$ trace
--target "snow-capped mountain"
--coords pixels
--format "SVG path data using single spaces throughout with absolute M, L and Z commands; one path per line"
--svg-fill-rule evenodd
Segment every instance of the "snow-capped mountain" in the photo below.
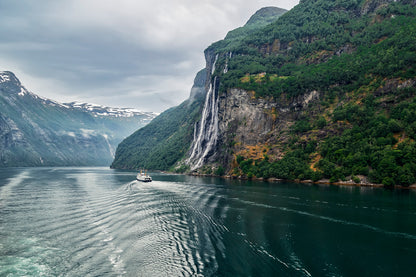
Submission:
M 28 166 L 109 165 L 113 158 L 116 147 L 121 140 L 150 122 L 157 115 L 153 113 L 141 112 L 133 109 L 113 108 L 90 104 L 72 103 L 62 103 L 41 97 L 27 90 L 13 73 L 8 71 L 2 71 L 0 75 L 0 167 L 11 166 Z
M 69 103 L 64 103 L 63 105 L 69 108 L 79 109 L 85 111 L 89 112 L 95 116 L 100 116 L 121 117 L 148 116 L 149 118 L 153 118 L 159 114 L 151 112 L 146 112 L 140 111 L 136 109 L 131 108 L 109 107 L 104 106 L 95 104 L 88 103 L 72 102 Z

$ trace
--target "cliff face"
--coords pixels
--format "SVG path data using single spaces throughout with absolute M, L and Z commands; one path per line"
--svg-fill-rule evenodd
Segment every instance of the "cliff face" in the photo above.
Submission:
M 127 110 L 113 109 L 92 105 L 72 103 L 64 104 L 40 97 L 28 91 L 20 82 L 12 72 L 0 72 L 0 167 L 21 166 L 54 166 L 109 165 L 112 161 L 117 144 L 134 129 L 144 125 L 156 115 Z
M 255 97 L 255 92 L 236 88 L 232 88 L 222 93 L 218 93 L 218 80 L 216 84 L 212 83 L 202 113 L 201 120 L 195 124 L 195 136 L 186 161 L 192 171 L 207 165 L 216 168 L 220 166 L 230 166 L 238 154 L 251 159 L 262 159 L 265 154 L 280 159 L 284 154 L 284 145 L 288 143 L 290 128 L 305 112 L 309 112 L 308 107 L 319 101 L 320 96 L 318 91 L 311 91 L 293 99 L 282 98 L 277 100 L 270 97 L 261 98 Z
M 249 92 L 242 89 L 231 89 L 226 93 L 221 95 L 219 103 L 219 144 L 216 150 L 223 155 L 219 158 L 229 164 L 234 158 L 230 153 L 247 157 L 254 159 L 262 159 L 266 154 L 275 158 L 284 156 L 283 146 L 288 143 L 288 138 L 287 134 L 294 123 L 301 116 L 302 112 L 308 110 L 308 106 L 319 100 L 319 93 L 314 91 L 292 100 L 288 101 L 278 101 L 268 98 L 256 98 L 254 92 Z M 221 151 L 222 145 L 228 146 L 226 151 Z

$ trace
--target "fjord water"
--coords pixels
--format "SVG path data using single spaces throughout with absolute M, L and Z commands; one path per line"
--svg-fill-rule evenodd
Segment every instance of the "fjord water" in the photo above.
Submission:
M 244 182 L 153 173 L 153 183 L 141 183 L 134 181 L 135 173 L 101 168 L 22 168 L 24 169 L 0 169 L 0 276 L 410 276 L 414 275 L 414 257 L 416 253 L 416 193 L 410 190 L 392 191 L 381 189 L 309 185 L 289 183 Z

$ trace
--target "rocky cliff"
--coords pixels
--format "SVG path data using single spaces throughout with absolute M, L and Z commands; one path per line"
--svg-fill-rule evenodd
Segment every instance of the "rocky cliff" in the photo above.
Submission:
M 223 153 L 222 159 L 226 160 L 228 164 L 233 161 L 234 157 L 229 155 L 231 153 L 254 159 L 261 159 L 266 155 L 277 158 L 283 157 L 284 153 L 284 147 L 288 142 L 288 136 L 283 134 L 288 133 L 292 124 L 299 119 L 301 111 L 307 110 L 309 105 L 319 100 L 319 94 L 316 90 L 295 99 L 276 101 L 275 99 L 267 98 L 256 98 L 254 92 L 234 88 L 221 95 L 219 103 L 219 140 L 222 145 L 229 145 L 226 152 L 218 150 L 219 153 Z
M 13 72 L 0 72 L 0 167 L 19 166 L 32 166 L 109 165 L 113 159 L 116 146 L 120 141 L 134 130 L 148 123 L 156 115 L 149 113 L 143 113 L 129 109 L 115 109 L 94 105 L 74 103 L 63 104 L 47 99 L 42 98 L 30 92 L 24 88 Z

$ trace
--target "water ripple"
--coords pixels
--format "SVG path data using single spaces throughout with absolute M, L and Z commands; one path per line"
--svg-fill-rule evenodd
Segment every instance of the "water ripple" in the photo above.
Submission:
M 409 208 L 399 217 L 400 205 L 392 206 L 390 197 L 384 205 L 348 201 L 348 197 L 337 202 L 328 197 L 322 197 L 317 193 L 307 193 L 314 187 L 306 187 L 302 193 L 282 187 L 231 185 L 220 185 L 213 183 L 212 179 L 193 179 L 189 177 L 171 177 L 159 182 L 157 174 L 151 184 L 134 181 L 134 173 L 117 174 L 108 169 L 22 169 L 7 175 L 0 190 L 0 276 L 11 276 L 251 276 L 331 276 L 356 275 L 358 268 L 365 273 L 370 273 L 352 253 L 365 253 L 367 263 L 372 258 L 377 262 L 383 252 L 382 263 L 372 269 L 381 268 L 376 273 L 396 273 L 397 268 L 404 269 L 411 259 L 405 256 L 395 260 L 397 267 L 389 264 L 392 249 L 398 249 L 396 253 L 407 253 L 410 258 L 414 253 L 416 236 L 412 234 L 411 222 L 415 222 L 415 209 Z M 406 227 L 391 232 L 369 216 L 374 212 L 395 217 L 396 221 L 408 219 Z M 356 239 L 366 243 L 373 238 L 380 247 L 375 251 L 361 245 Z M 354 267 L 345 268 L 345 256 L 354 261 Z M 354 227 L 354 237 L 348 234 L 351 230 L 350 226 Z M 347 252 L 351 244 L 355 252 Z M 396 243 L 392 248 L 389 241 Z M 342 239 L 336 236 L 342 232 Z

